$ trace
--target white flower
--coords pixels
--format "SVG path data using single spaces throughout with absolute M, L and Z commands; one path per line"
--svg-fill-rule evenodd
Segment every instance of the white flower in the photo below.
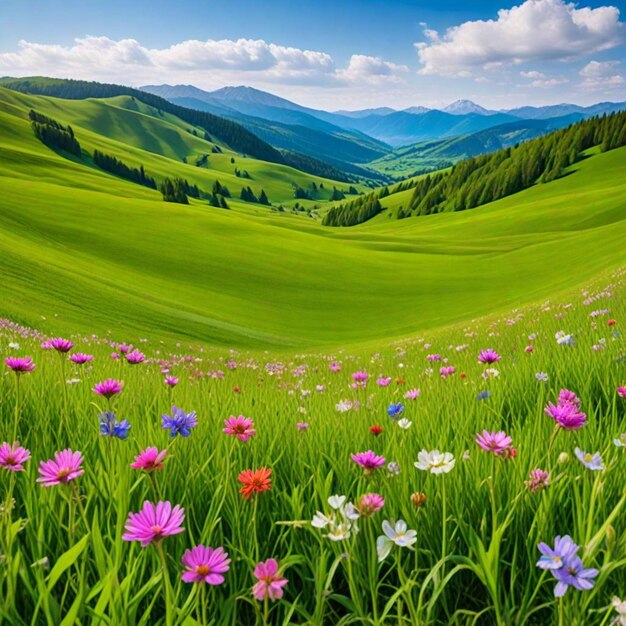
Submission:
M 328 530 L 325 536 L 334 541 L 341 541 L 349 538 L 352 533 L 358 533 L 358 528 L 357 521 L 360 515 L 355 506 L 350 502 L 346 503 L 346 496 L 335 495 L 328 498 L 328 503 L 333 510 L 328 516 L 318 510 L 314 516 L 311 522 L 312 527 Z
M 612 597 L 612 605 L 615 609 L 619 616 L 612 622 L 612 625 L 626 626 L 626 599 L 624 602 L 617 597 Z
M 444 473 L 448 473 L 455 467 L 455 460 L 453 454 L 449 452 L 442 453 L 438 450 L 428 451 L 424 449 L 418 454 L 418 461 L 414 464 L 416 468 L 424 471 L 428 471 L 435 475 Z
M 66 380 L 66 384 L 70 385 L 77 384 L 81 382 L 81 379 L 75 378 L 70 379 Z
M 389 554 L 394 544 L 400 547 L 409 547 L 417 541 L 417 532 L 414 530 L 407 530 L 407 523 L 403 520 L 398 520 L 393 527 L 387 519 L 382 524 L 382 529 L 385 534 L 378 537 L 376 543 L 376 547 L 379 561 L 383 561 Z
M 352 402 L 349 400 L 343 400 L 338 403 L 337 403 L 335 409 L 339 412 L 345 412 L 349 411 L 352 407 Z
M 412 421 L 411 421 L 406 418 L 401 418 L 397 423 L 398 426 L 402 429 L 406 430 L 412 426 Z
M 559 331 L 555 334 L 555 338 L 558 345 L 565 345 L 574 346 L 574 340 L 573 335 L 567 334 L 563 331 Z
M 19 343 L 15 342 L 10 342 L 8 345 L 10 349 L 17 350 L 21 349 Z
M 619 435 L 619 437 L 614 439 L 614 444 L 618 447 L 626 447 L 626 433 L 623 433 Z
M 494 368 L 486 368 L 482 375 L 483 379 L 495 378 L 499 377 L 500 373 L 498 369 Z

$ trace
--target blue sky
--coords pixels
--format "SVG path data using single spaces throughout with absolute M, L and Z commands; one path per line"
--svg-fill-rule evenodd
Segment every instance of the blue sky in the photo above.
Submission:
M 623 3 L 582 0 L 575 5 L 559 0 L 423 2 L 416 0 L 364 0 L 300 2 L 285 0 L 199 0 L 157 1 L 81 0 L 3 0 L 0 9 L 0 74 L 20 76 L 38 74 L 118 82 L 136 86 L 148 83 L 190 83 L 206 89 L 246 83 L 307 105 L 328 109 L 388 106 L 399 108 L 415 105 L 439 106 L 459 98 L 470 98 L 487 107 L 498 108 L 569 101 L 587 104 L 599 100 L 626 100 L 626 8 Z

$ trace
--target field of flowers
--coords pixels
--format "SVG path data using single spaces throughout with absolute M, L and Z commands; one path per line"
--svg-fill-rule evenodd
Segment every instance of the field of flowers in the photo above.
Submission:
M 183 625 L 323 624 L 592 625 L 626 624 L 626 463 L 626 310 L 625 271 L 561 300 L 436 332 L 371 352 L 284 355 L 216 351 L 180 344 L 172 347 L 144 339 L 83 337 L 53 338 L 4 319 L 0 326 L 0 348 L 4 371 L 0 379 L 0 478 L 0 624 Z

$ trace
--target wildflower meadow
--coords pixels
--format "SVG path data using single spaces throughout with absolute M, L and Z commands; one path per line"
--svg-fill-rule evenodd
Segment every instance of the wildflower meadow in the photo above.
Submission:
M 3 374 L 0 380 L 0 476 L 1 504 L 0 622 L 13 625 L 349 625 L 626 625 L 626 319 L 624 271 L 586 288 L 538 305 L 423 334 L 391 345 L 305 354 L 229 351 L 194 345 L 161 343 L 158 338 L 54 336 L 3 319 L 0 329 Z

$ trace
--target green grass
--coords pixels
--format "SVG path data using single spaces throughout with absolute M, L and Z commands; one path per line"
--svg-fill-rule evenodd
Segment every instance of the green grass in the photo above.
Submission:
M 169 147 L 153 145 L 154 150 L 190 156 L 204 141 L 185 131 L 175 119 L 162 120 L 118 105 L 146 109 L 130 99 L 74 101 L 28 96 L 0 89 L 0 239 L 2 298 L 0 313 L 25 323 L 57 331 L 119 331 L 135 338 L 146 335 L 168 339 L 186 338 L 205 343 L 262 348 L 304 348 L 375 343 L 535 301 L 588 280 L 602 270 L 622 264 L 626 223 L 622 205 L 626 186 L 626 148 L 591 156 L 575 166 L 570 175 L 472 211 L 401 220 L 392 219 L 406 191 L 383 200 L 388 210 L 367 224 L 349 229 L 324 228 L 308 216 L 276 213 L 265 207 L 230 200 L 231 212 L 212 208 L 197 200 L 186 206 L 164 203 L 158 193 L 107 174 L 89 164 L 56 154 L 36 140 L 25 117 L 30 106 L 73 126 L 81 145 L 90 151 L 96 147 L 134 165 L 144 164 L 150 176 L 180 175 L 206 189 L 217 176 L 235 192 L 238 188 L 230 169 L 230 152 L 210 156 L 210 171 L 146 150 L 162 130 Z M 292 180 L 304 186 L 314 179 L 289 168 L 237 157 L 253 176 L 252 187 L 265 188 L 272 201 L 289 196 Z
M 14 374 L 0 376 L 0 416 L 8 438 L 16 423 L 18 439 L 33 454 L 24 473 L 13 475 L 0 467 L 0 483 L 5 504 L 2 523 L 3 568 L 0 574 L 0 621 L 11 626 L 89 624 L 172 626 L 262 624 L 409 626 L 559 626 L 608 625 L 615 616 L 609 601 L 626 587 L 624 452 L 611 442 L 624 430 L 626 403 L 614 391 L 626 381 L 624 335 L 614 331 L 626 325 L 624 272 L 546 305 L 527 308 L 388 346 L 378 343 L 377 354 L 330 351 L 318 356 L 281 357 L 179 346 L 173 354 L 150 336 L 139 346 L 153 361 L 134 366 L 110 359 L 111 339 L 126 339 L 117 333 L 105 340 L 74 334 L 75 350 L 96 355 L 92 365 L 78 367 L 39 347 L 42 335 L 6 326 L 0 330 L 0 356 L 32 355 L 37 369 L 21 377 L 18 403 Z M 570 590 L 561 603 L 553 598 L 554 579 L 536 569 L 538 543 L 568 533 L 579 546 L 584 565 L 600 570 L 593 591 Z M 164 539 L 165 571 L 152 544 L 144 549 L 121 540 L 127 515 L 140 509 L 144 500 L 168 500 L 186 508 L 185 533 Z M 328 497 L 340 493 L 354 502 L 371 491 L 384 495 L 384 508 L 372 517 L 359 520 L 359 532 L 335 544 L 309 523 L 317 510 L 329 513 Z M 181 581 L 183 551 L 197 544 L 224 547 L 232 559 L 224 584 L 205 593 Z M 71 484 L 44 489 L 36 484 L 38 462 L 69 446 L 83 453 L 85 474 Z M 565 386 L 577 393 L 588 419 L 582 431 L 554 433 L 554 423 L 542 410 Z M 265 607 L 250 596 L 256 562 L 275 557 L 288 581 L 283 599 Z M 390 556 L 378 563 L 375 543 L 383 521 L 400 519 L 417 532 L 415 550 L 394 547 Z M 198 424 L 188 439 L 169 439 L 160 422 L 172 404 L 197 412 Z M 515 459 L 496 458 L 474 444 L 475 432 L 505 429 L 518 449 Z M 245 502 L 238 492 L 240 470 L 271 467 L 271 490 Z M 457 461 L 454 470 L 439 477 L 418 470 L 413 466 L 420 449 L 450 451 Z M 128 467 L 134 455 L 148 445 L 169 449 L 164 469 L 150 478 Z M 127 442 L 99 436 L 97 414 L 108 408 L 132 424 Z M 349 455 L 370 449 L 401 466 L 397 477 L 382 469 L 367 477 Z M 253 417 L 257 434 L 245 444 L 222 433 L 222 421 L 231 414 Z M 109 404 L 90 390 L 107 376 L 125 380 L 124 391 Z M 497 377 L 487 377 L 475 357 L 486 346 L 501 353 Z M 601 453 L 607 470 L 590 472 L 574 456 L 574 447 Z M 524 482 L 537 466 L 551 473 L 548 488 L 533 495 Z M 386 415 L 386 406 L 402 400 L 410 427 L 404 431 Z M 445 380 L 425 355 L 439 352 L 457 372 Z M 350 389 L 351 373 L 363 369 L 371 375 L 366 389 Z M 575 346 L 558 346 L 553 336 L 559 329 L 575 335 Z M 162 366 L 181 379 L 173 391 L 164 387 Z M 342 400 L 359 401 L 360 407 L 340 414 L 334 406 Z M 426 493 L 426 505 L 415 509 L 409 496 L 415 492 Z M 422 389 L 417 400 L 402 399 L 410 388 Z M 375 385 L 379 375 L 392 378 L 388 388 Z M 373 423 L 384 426 L 379 438 L 368 432 Z M 329 371 L 330 359 L 340 361 L 341 372 Z M 541 370 L 550 376 L 546 384 L 535 380 Z M 584 297 L 605 295 L 586 307 Z M 309 430 L 297 431 L 296 422 L 309 422 Z M 533 353 L 523 351 L 532 334 Z M 607 308 L 610 312 L 593 317 L 590 312 Z M 606 325 L 610 315 L 618 321 L 614 328 Z M 164 575 L 173 589 L 164 592 Z

